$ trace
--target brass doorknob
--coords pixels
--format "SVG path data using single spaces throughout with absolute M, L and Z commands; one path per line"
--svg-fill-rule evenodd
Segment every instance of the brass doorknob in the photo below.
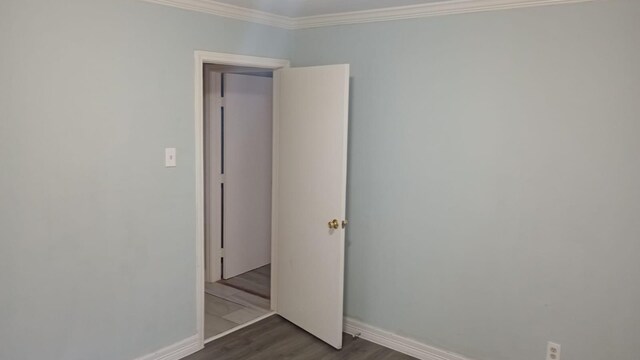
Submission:
M 340 224 L 338 220 L 336 219 L 331 220 L 333 221 L 329 221 L 328 225 L 330 229 L 334 229 L 334 230 L 339 228 L 340 226 Z

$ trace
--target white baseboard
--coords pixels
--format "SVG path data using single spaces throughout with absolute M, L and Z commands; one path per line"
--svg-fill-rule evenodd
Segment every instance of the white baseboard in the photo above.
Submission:
M 203 348 L 198 335 L 194 335 L 186 339 L 150 354 L 138 358 L 135 360 L 179 360 L 200 350 Z
M 414 357 L 423 360 L 472 360 L 457 354 L 433 347 L 419 342 L 369 325 L 350 318 L 345 317 L 344 324 L 344 332 L 348 334 L 353 335 L 391 349 Z

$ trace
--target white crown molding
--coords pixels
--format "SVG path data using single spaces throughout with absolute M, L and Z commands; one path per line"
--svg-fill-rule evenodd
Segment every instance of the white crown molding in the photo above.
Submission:
M 182 9 L 206 13 L 228 18 L 287 29 L 295 29 L 296 25 L 295 19 L 266 12 L 237 6 L 222 3 L 212 0 L 141 0 L 147 2 L 170 6 Z
M 469 13 L 522 8 L 549 5 L 570 4 L 591 1 L 595 0 L 451 0 L 415 5 L 394 7 L 342 13 L 313 16 L 295 18 L 296 22 L 296 28 L 308 28 L 365 23 L 410 19 Z
M 349 334 L 411 356 L 421 360 L 472 360 L 463 356 L 427 345 L 419 342 L 372 326 L 347 317 L 344 318 L 344 332 Z
M 289 17 L 222 3 L 212 0 L 141 0 L 154 3 L 171 6 L 183 9 L 197 11 L 229 18 L 288 29 L 299 29 L 376 22 L 419 18 L 448 15 L 521 8 L 550 5 L 572 4 L 596 0 L 456 0 L 435 2 L 416 5 L 394 7 L 303 17 Z

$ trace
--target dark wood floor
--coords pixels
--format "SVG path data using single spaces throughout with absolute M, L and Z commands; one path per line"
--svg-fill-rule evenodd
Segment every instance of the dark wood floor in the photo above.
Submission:
M 344 333 L 343 349 L 338 351 L 280 317 L 275 315 L 208 344 L 203 350 L 188 357 L 184 360 L 314 360 L 335 360 L 339 359 L 360 360 L 409 360 L 414 358 L 361 339 L 356 339 Z

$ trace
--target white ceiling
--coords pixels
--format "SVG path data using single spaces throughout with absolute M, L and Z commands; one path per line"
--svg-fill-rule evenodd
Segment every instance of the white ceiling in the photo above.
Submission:
M 270 13 L 290 17 L 298 17 L 320 15 L 385 8 L 438 2 L 440 3 L 452 1 L 453 0 L 216 0 L 219 2 L 251 9 L 264 11 Z

